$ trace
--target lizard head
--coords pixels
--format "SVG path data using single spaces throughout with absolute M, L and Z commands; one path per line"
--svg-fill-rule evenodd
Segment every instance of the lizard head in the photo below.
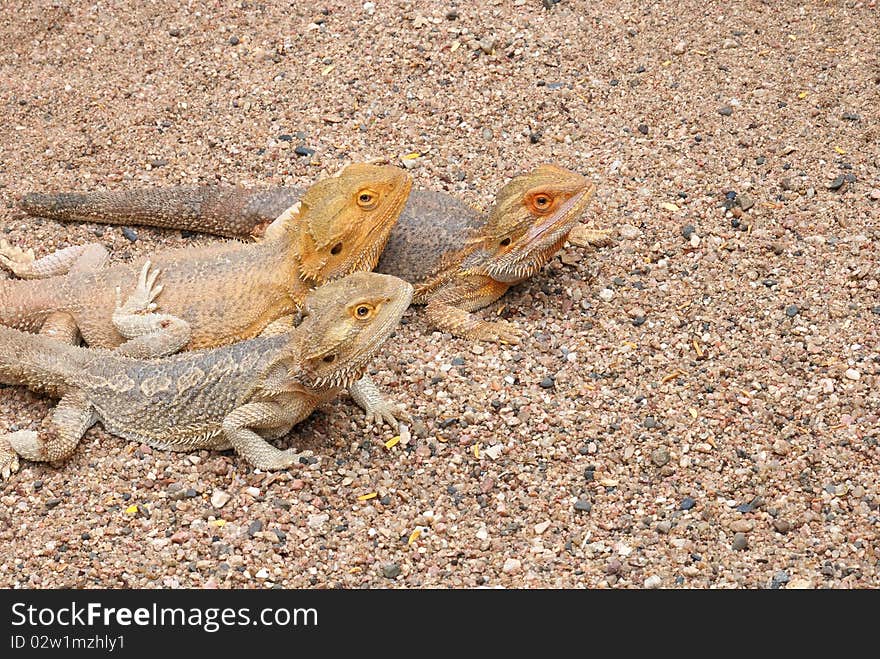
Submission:
M 486 258 L 476 270 L 504 283 L 514 283 L 524 280 L 539 271 L 561 247 L 564 241 L 595 192 L 595 187 L 583 175 L 554 165 L 541 165 L 527 173 L 514 178 L 500 190 L 480 238 L 481 248 Z
M 344 278 L 316 288 L 307 297 L 302 310 L 303 318 L 290 349 L 296 356 L 296 377 L 302 385 L 313 388 L 347 387 L 361 377 L 369 362 L 395 330 L 412 297 L 413 287 L 408 283 L 393 276 L 369 272 L 356 272 Z
M 396 167 L 364 164 L 351 164 L 336 176 L 322 180 L 312 185 L 302 198 L 296 227 L 300 252 L 302 279 L 316 285 L 361 270 L 368 271 L 375 267 L 410 192 L 412 181 L 406 172 Z

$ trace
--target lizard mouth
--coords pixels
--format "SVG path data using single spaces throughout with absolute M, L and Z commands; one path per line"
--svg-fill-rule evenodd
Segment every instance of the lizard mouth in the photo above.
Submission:
M 509 251 L 490 260 L 483 268 L 486 273 L 494 279 L 503 283 L 516 283 L 530 277 L 538 271 L 550 260 L 573 227 L 595 193 L 595 186 L 591 185 L 560 205 L 556 212 L 529 227 L 525 234 L 516 242 Z

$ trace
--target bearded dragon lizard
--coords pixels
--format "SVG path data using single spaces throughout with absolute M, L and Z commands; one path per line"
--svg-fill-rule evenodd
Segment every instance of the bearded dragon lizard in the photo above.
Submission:
M 177 451 L 232 448 L 254 467 L 268 470 L 288 468 L 298 457 L 294 449 L 278 450 L 265 440 L 280 438 L 321 404 L 359 379 L 373 356 L 394 331 L 411 300 L 413 286 L 395 277 L 361 271 L 313 290 L 305 300 L 301 325 L 279 333 L 285 323 L 274 323 L 258 337 L 209 350 L 190 351 L 159 359 L 135 359 L 110 350 L 73 346 L 54 339 L 0 326 L 0 383 L 20 384 L 61 398 L 40 431 L 22 430 L 0 435 L 0 476 L 5 478 L 18 468 L 18 456 L 34 461 L 60 461 L 70 456 L 87 430 L 99 420 L 108 432 L 158 448 Z M 141 279 L 135 295 L 149 296 L 150 276 Z
M 486 321 L 471 313 L 498 299 L 508 288 L 538 272 L 562 246 L 567 238 L 577 245 L 602 244 L 608 240 L 608 231 L 588 229 L 576 222 L 594 193 L 594 186 L 582 175 L 553 165 L 542 165 L 510 181 L 498 193 L 494 206 L 486 217 L 446 193 L 430 191 L 412 191 L 376 269 L 408 280 L 415 285 L 414 303 L 425 304 L 429 320 L 438 328 L 469 339 L 518 343 L 521 332 L 508 321 Z M 20 205 L 28 213 L 66 221 L 77 220 L 119 224 L 130 222 L 241 237 L 259 234 L 266 222 L 298 199 L 302 192 L 296 188 L 262 190 L 222 187 L 202 187 L 93 193 L 27 194 Z

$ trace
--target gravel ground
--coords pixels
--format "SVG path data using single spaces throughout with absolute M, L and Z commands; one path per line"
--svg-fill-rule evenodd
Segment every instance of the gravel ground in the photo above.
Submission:
M 4 123 L 0 144 L 0 222 L 3 238 L 45 252 L 98 239 L 121 261 L 159 247 L 206 243 L 213 239 L 152 230 L 64 224 L 17 216 L 13 202 L 27 191 L 231 182 L 253 185 L 307 184 L 351 161 L 383 156 L 411 167 L 418 187 L 447 190 L 483 207 L 506 179 L 539 163 L 552 162 L 584 172 L 600 185 L 586 222 L 616 230 L 615 244 L 597 251 L 568 247 L 540 274 L 488 310 L 531 330 L 521 347 L 478 344 L 432 332 L 417 309 L 409 312 L 391 350 L 375 362 L 375 378 L 416 416 L 409 441 L 385 448 L 394 431 L 366 426 L 350 399 L 327 405 L 280 444 L 313 450 L 320 460 L 280 474 L 255 473 L 231 453 L 174 454 L 128 443 L 95 427 L 69 462 L 51 467 L 29 463 L 0 487 L 0 587 L 396 587 L 875 588 L 880 586 L 880 422 L 880 270 L 877 247 L 880 232 L 880 17 L 875 2 L 736 2 L 713 9 L 696 0 L 645 3 L 517 0 L 476 3 L 395 2 L 241 3 L 227 10 L 205 1 L 165 10 L 139 2 L 15 2 L 0 18 L 0 94 Z M 37 424 L 50 402 L 19 388 L 0 390 L 0 428 Z

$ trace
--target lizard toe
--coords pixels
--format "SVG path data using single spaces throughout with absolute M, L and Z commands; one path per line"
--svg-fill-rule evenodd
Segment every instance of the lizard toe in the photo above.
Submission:
M 20 468 L 18 455 L 9 443 L 6 437 L 0 436 L 0 480 L 7 479 Z

